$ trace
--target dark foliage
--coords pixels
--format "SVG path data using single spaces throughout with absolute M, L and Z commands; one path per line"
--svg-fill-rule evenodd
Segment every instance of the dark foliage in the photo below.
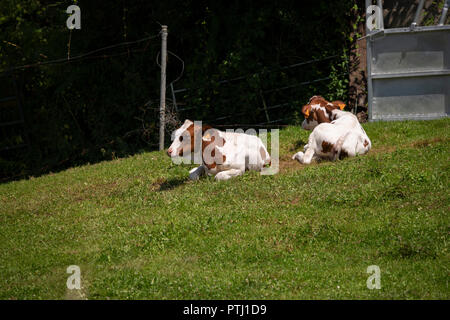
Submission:
M 167 94 L 169 112 L 172 116 L 168 132 L 178 120 L 188 118 L 208 121 L 214 125 L 235 124 L 283 124 L 299 122 L 300 107 L 311 95 L 319 93 L 331 99 L 347 100 L 347 55 L 354 40 L 349 36 L 354 28 L 352 16 L 357 8 L 354 1 L 143 1 L 74 1 L 81 9 L 81 30 L 69 31 L 66 26 L 66 9 L 72 2 L 2 0 L 0 4 L 0 71 L 4 71 L 1 81 L 1 98 L 16 94 L 14 87 L 8 87 L 14 78 L 23 109 L 25 125 L 1 127 L 0 148 L 23 144 L 27 146 L 0 152 L 0 174 L 3 180 L 56 170 L 84 163 L 105 160 L 155 148 L 158 140 L 159 70 L 157 59 L 160 48 L 160 24 L 169 25 L 168 50 L 168 84 L 180 77 L 184 60 L 184 70 L 180 79 L 173 83 L 175 89 L 188 88 L 176 94 L 177 107 L 180 111 L 176 114 L 169 86 Z M 153 35 L 157 36 L 144 41 L 115 47 L 93 53 L 76 60 L 16 69 L 12 67 L 76 56 L 118 43 L 138 40 Z M 0 122 L 13 121 L 17 115 L 4 111 L 2 103 Z M 320 61 L 289 68 L 282 67 L 316 59 Z M 228 82 L 221 80 L 236 79 Z

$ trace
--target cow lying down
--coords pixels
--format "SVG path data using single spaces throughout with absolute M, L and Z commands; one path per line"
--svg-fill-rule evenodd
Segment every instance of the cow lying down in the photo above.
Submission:
M 344 110 L 345 105 L 342 101 L 338 100 L 330 102 L 326 100 L 321 96 L 314 96 L 310 98 L 308 105 L 314 105 L 318 107 L 316 112 L 311 112 L 307 115 L 302 123 L 302 128 L 306 130 L 312 130 L 320 123 L 326 122 L 330 122 L 334 119 L 331 119 L 332 114 L 331 113 L 332 110 L 337 109 Z
M 173 158 L 180 157 L 184 158 L 188 157 L 196 163 L 201 164 L 200 166 L 191 170 L 189 176 L 190 180 L 197 180 L 203 175 L 214 175 L 216 180 L 227 180 L 233 177 L 241 175 L 247 170 L 261 171 L 265 165 L 270 165 L 270 156 L 265 146 L 259 137 L 242 133 L 226 132 L 211 128 L 210 126 L 200 125 L 189 120 L 186 120 L 183 125 L 174 132 L 173 137 L 173 142 L 167 151 L 168 155 Z
M 343 111 L 338 108 L 329 109 L 319 104 L 308 104 L 301 109 L 306 118 L 312 118 L 317 119 L 318 124 L 313 130 L 308 139 L 308 143 L 304 148 L 304 152 L 299 152 L 293 155 L 292 159 L 298 160 L 302 164 L 310 164 L 313 158 L 333 160 L 365 154 L 371 149 L 371 141 L 360 124 L 356 116 L 349 112 Z M 320 117 L 325 113 L 329 117 Z

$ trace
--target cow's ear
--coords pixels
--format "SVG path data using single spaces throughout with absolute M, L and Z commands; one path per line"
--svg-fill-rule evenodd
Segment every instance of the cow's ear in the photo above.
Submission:
M 335 100 L 337 101 L 333 101 L 332 104 L 333 104 L 335 108 L 340 108 L 338 109 L 343 110 L 345 108 L 346 104 L 343 102 L 339 100 Z
M 304 114 L 305 118 L 308 118 L 310 114 L 311 106 L 310 104 L 303 106 L 301 112 Z

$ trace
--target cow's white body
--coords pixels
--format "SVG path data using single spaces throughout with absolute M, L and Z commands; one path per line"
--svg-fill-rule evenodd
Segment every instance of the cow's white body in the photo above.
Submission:
M 212 174 L 229 169 L 248 170 L 261 170 L 264 166 L 270 162 L 270 156 L 267 151 L 266 148 L 260 138 L 256 136 L 243 133 L 225 132 L 217 131 L 221 137 L 223 137 L 226 142 L 221 148 L 216 146 L 227 158 L 224 164 L 217 166 L 218 171 L 216 172 L 210 170 Z
M 321 158 L 333 160 L 345 156 L 352 157 L 358 155 L 366 154 L 371 149 L 371 142 L 358 120 L 352 113 L 336 109 L 331 112 L 331 118 L 334 119 L 331 123 L 322 123 L 316 126 L 313 131 L 309 136 L 308 143 L 305 147 L 303 152 L 295 153 L 292 158 L 297 160 L 301 163 L 310 164 L 313 158 Z M 311 108 L 312 112 L 318 107 L 313 105 Z
M 189 174 L 190 179 L 195 180 L 206 174 L 214 177 L 218 180 L 227 180 L 231 178 L 242 174 L 247 170 L 261 171 L 265 165 L 270 164 L 270 156 L 264 144 L 259 137 L 243 133 L 229 132 L 225 132 L 215 129 L 209 129 L 202 135 L 202 165 L 191 170 Z M 193 124 L 191 120 L 186 120 L 185 124 L 175 132 L 175 138 L 168 152 L 170 156 L 174 156 L 179 155 L 178 149 L 183 147 L 177 137 L 187 130 Z M 221 143 L 213 143 L 219 141 Z

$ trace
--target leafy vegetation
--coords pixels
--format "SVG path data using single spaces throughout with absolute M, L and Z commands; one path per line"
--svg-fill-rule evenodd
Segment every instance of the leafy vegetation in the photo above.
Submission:
M 175 89 L 189 88 L 176 96 L 178 107 L 186 110 L 176 115 L 179 119 L 189 118 L 207 120 L 214 124 L 240 123 L 251 124 L 279 120 L 274 123 L 294 123 L 296 110 L 311 96 L 318 93 L 331 98 L 347 99 L 348 78 L 346 61 L 350 47 L 355 40 L 348 36 L 354 28 L 351 22 L 355 15 L 355 1 L 261 1 L 257 3 L 250 1 L 145 1 L 141 0 L 100 2 L 82 0 L 74 2 L 81 7 L 81 30 L 68 30 L 66 26 L 66 9 L 74 1 L 2 0 L 0 6 L 0 72 L 7 71 L 8 78 L 0 79 L 0 98 L 11 95 L 12 90 L 5 89 L 12 78 L 16 79 L 24 108 L 26 133 L 12 127 L 0 137 L 0 147 L 29 141 L 30 148 L 0 154 L 0 178 L 8 179 L 57 170 L 89 162 L 114 159 L 145 150 L 154 149 L 158 141 L 159 69 L 157 59 L 160 48 L 160 37 L 137 43 L 107 49 L 70 62 L 64 59 L 123 42 L 130 42 L 158 34 L 161 23 L 169 26 L 168 49 L 168 84 L 181 77 L 175 84 Z M 287 69 L 282 67 L 330 56 L 334 58 Z M 16 120 L 13 116 L 9 117 L 1 110 L 0 122 Z M 282 108 L 269 109 L 270 119 L 264 111 L 264 107 L 285 104 Z M 169 111 L 174 112 L 170 87 L 168 93 Z M 58 58 L 64 58 L 60 63 L 35 66 Z M 225 83 L 219 81 L 244 77 L 239 80 Z M 14 66 L 35 65 L 17 69 Z M 184 60 L 184 73 L 180 59 Z
M 239 299 L 330 299 L 449 299 L 448 280 L 449 182 L 450 120 L 365 123 L 364 128 L 373 141 L 373 148 L 368 155 L 339 161 L 302 166 L 289 157 L 306 143 L 308 133 L 297 127 L 288 127 L 280 132 L 280 174 L 264 177 L 254 172 L 222 183 L 209 178 L 194 182 L 186 180 L 190 166 L 175 166 L 163 152 L 149 152 L 122 159 L 77 167 L 58 173 L 0 185 L 0 299 L 57 299 L 71 296 L 66 290 L 67 266 L 80 265 L 82 278 L 82 296 L 91 299 L 179 299 Z M 368 265 L 378 265 L 381 270 L 381 290 L 369 290 L 366 286 Z

